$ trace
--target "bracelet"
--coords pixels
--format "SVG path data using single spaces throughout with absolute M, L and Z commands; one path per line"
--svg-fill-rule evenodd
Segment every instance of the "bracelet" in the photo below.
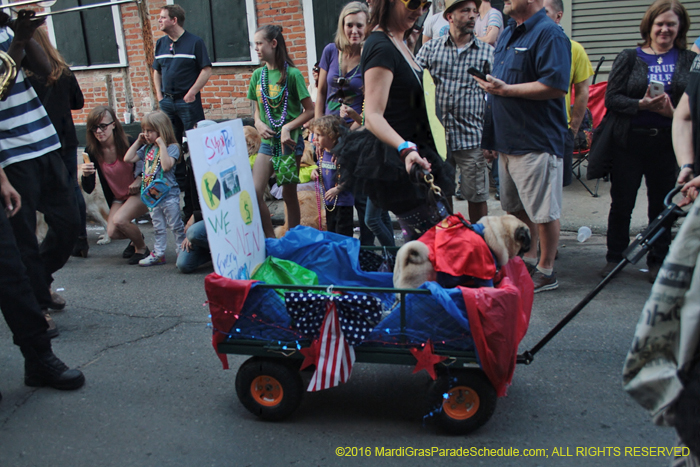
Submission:
M 417 147 L 418 146 L 414 143 L 409 141 L 405 141 L 399 145 L 397 149 L 398 152 L 400 153 L 404 150 L 408 148 L 416 149 Z
M 685 164 L 681 166 L 680 170 L 687 169 L 685 168 L 690 168 L 692 172 L 693 170 L 694 172 L 694 164 L 690 163 L 689 164 Z
M 405 162 L 406 157 L 412 152 L 417 152 L 417 148 L 415 147 L 409 147 L 402 149 L 399 153 L 400 159 Z

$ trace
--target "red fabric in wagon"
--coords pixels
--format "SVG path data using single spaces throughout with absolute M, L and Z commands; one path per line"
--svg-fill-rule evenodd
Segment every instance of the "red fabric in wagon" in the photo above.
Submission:
M 511 383 L 516 363 L 518 347 L 528 328 L 534 297 L 534 286 L 526 267 L 521 258 L 512 258 L 502 269 L 503 277 L 494 287 L 468 288 L 460 287 L 466 306 L 469 324 L 482 368 L 495 388 L 499 397 L 505 396 L 507 387 Z
M 225 330 L 231 329 L 237 320 L 237 313 L 241 310 L 246 299 L 250 291 L 252 284 L 257 281 L 247 280 L 232 280 L 214 273 L 211 273 L 205 277 L 205 289 L 208 299 L 210 309 L 212 324 L 214 329 Z M 212 343 L 215 351 L 223 364 L 224 369 L 229 369 L 227 355 L 218 353 L 218 344 L 227 340 L 227 334 L 220 332 L 213 332 Z

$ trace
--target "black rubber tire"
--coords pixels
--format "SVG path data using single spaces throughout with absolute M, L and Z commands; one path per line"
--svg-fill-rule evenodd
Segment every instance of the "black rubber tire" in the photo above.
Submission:
M 438 379 L 431 384 L 428 394 L 431 409 L 435 414 L 435 420 L 440 429 L 450 434 L 463 435 L 474 431 L 484 425 L 491 417 L 495 411 L 497 400 L 497 392 L 481 369 L 467 369 L 465 370 L 455 370 L 439 374 Z M 445 399 L 445 393 L 462 401 L 465 397 L 472 402 L 478 402 L 478 408 L 474 409 L 474 414 L 464 409 L 460 418 L 459 407 L 448 406 L 450 399 Z
M 273 358 L 251 357 L 238 370 L 235 383 L 237 396 L 244 407 L 255 415 L 265 420 L 274 421 L 282 420 L 292 414 L 300 405 L 304 391 L 302 379 L 298 369 L 299 365 L 294 362 L 287 363 L 279 359 Z M 254 392 L 253 385 L 258 377 L 262 377 L 255 386 L 260 387 L 260 383 L 270 388 L 270 393 L 275 395 L 265 401 L 261 401 L 260 392 L 264 392 L 264 390 Z

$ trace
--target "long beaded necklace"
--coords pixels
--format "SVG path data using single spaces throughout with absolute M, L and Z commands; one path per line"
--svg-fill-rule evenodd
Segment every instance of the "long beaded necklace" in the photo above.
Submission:
M 335 210 L 337 205 L 338 195 L 337 193 L 333 201 L 333 206 L 329 207 L 325 200 L 325 188 L 323 183 L 321 180 L 320 187 L 320 199 L 322 200 L 323 204 L 327 211 L 331 212 Z M 336 166 L 338 181 L 340 178 L 339 166 Z M 318 178 L 321 179 L 322 177 L 322 170 L 323 169 L 319 168 L 320 174 L 321 176 Z
M 285 62 L 285 82 L 282 90 L 274 99 L 269 96 L 268 70 L 267 66 L 263 67 L 261 75 L 261 93 L 263 105 L 270 127 L 275 133 L 275 141 L 273 147 L 273 157 L 278 157 L 282 155 L 281 139 L 280 138 L 281 130 L 286 121 L 287 116 L 289 91 L 287 86 L 288 78 L 288 64 Z M 283 108 L 279 119 L 273 119 L 270 108 L 278 108 L 283 102 Z M 273 102 L 272 106 L 269 101 Z M 275 103 L 276 99 L 279 101 Z
M 146 156 L 144 162 L 144 170 L 142 180 L 142 187 L 146 187 L 151 184 L 160 166 L 159 146 L 151 144 L 145 148 L 145 152 Z M 149 162 L 148 157 L 149 153 L 152 149 L 153 153 L 153 157 Z

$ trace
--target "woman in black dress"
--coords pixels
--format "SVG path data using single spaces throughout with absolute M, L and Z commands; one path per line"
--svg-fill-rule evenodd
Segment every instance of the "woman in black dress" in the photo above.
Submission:
M 426 186 L 411 182 L 409 174 L 414 164 L 432 172 L 436 182 L 448 198 L 454 191 L 454 172 L 437 154 L 428 119 L 422 83 L 423 72 L 404 40 L 405 35 L 429 6 L 430 2 L 418 0 L 378 0 L 373 2 L 369 27 L 372 31 L 365 43 L 362 54 L 361 65 L 365 86 L 365 124 L 368 131 L 349 133 L 344 139 L 339 151 L 342 174 L 356 189 L 367 194 L 375 205 L 392 212 L 398 217 L 405 240 L 416 239 L 448 213 L 441 204 L 431 206 Z

